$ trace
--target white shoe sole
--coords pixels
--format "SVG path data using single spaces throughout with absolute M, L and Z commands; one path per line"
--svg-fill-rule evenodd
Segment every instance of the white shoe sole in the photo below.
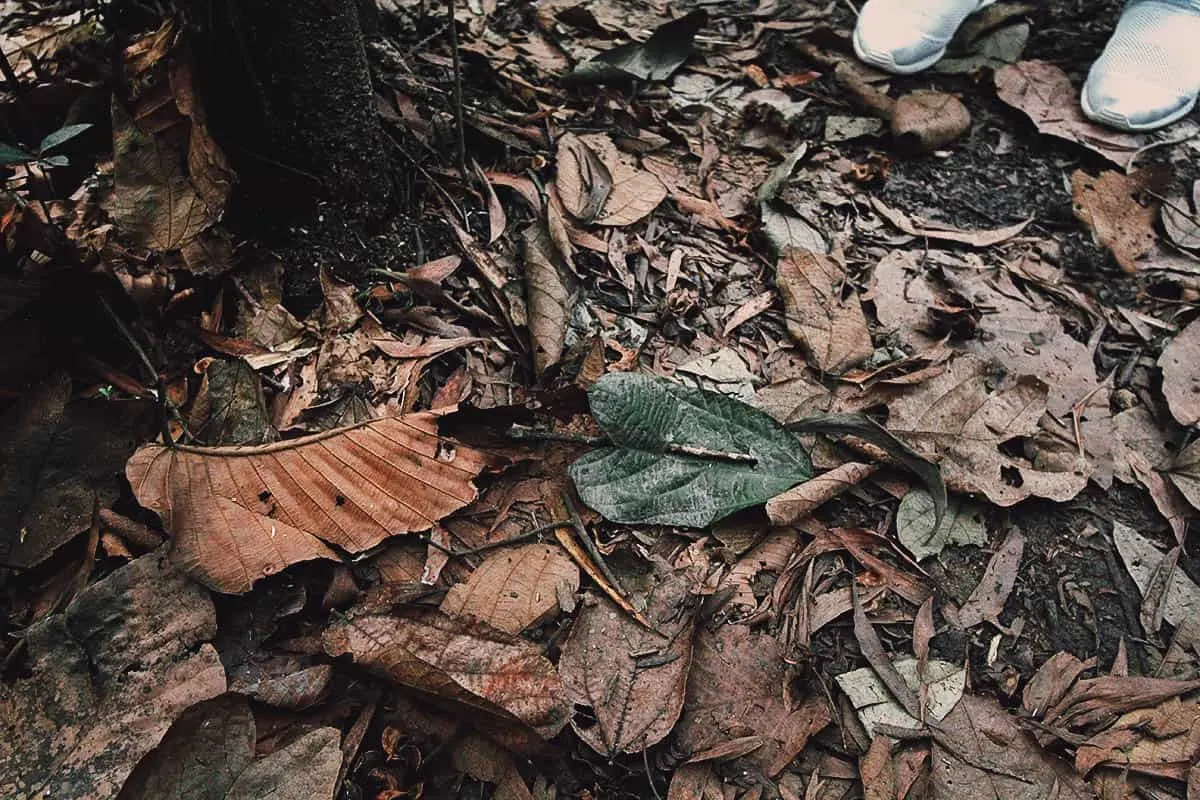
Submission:
M 1086 85 L 1081 92 L 1080 101 L 1083 112 L 1088 119 L 1099 124 L 1129 132 L 1146 132 L 1158 130 L 1174 123 L 1189 115 L 1195 108 L 1197 103 L 1197 98 L 1193 97 L 1190 103 L 1169 115 L 1157 119 L 1153 121 L 1139 124 L 1133 124 L 1114 118 L 1108 118 L 1095 112 L 1088 101 Z

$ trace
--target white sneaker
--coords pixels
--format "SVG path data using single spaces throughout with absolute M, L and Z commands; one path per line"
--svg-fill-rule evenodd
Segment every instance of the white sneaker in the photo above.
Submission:
M 973 13 L 993 3 L 996 0 L 868 0 L 860 12 L 853 39 L 855 53 L 866 63 L 892 73 L 907 74 L 916 73 L 933 65 L 945 55 L 946 48 L 963 21 Z
M 1186 115 L 1195 107 L 1200 89 L 1200 0 L 1132 0 L 1126 6 L 1113 34 L 1100 57 L 1093 65 L 1081 94 L 1082 110 L 1091 120 L 1126 131 L 1145 131 L 1165 127 Z

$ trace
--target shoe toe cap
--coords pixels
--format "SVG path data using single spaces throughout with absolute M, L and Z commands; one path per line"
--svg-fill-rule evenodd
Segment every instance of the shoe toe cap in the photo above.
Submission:
M 1083 89 L 1083 107 L 1088 116 L 1095 121 L 1127 130 L 1145 130 L 1169 123 L 1187 111 L 1195 102 L 1195 95 L 1174 88 L 1119 74 L 1092 74 Z
M 859 56 L 869 63 L 891 71 L 903 71 L 925 65 L 940 56 L 946 44 L 931 38 L 919 31 L 906 30 L 893 24 L 889 25 L 887 20 L 872 20 L 864 16 L 860 21 L 855 34 L 855 46 Z

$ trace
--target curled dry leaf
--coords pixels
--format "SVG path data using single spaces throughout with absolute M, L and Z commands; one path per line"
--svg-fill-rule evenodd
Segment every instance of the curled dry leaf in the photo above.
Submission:
M 997 94 L 1001 100 L 1023 112 L 1032 120 L 1039 132 L 1078 143 L 1125 169 L 1130 165 L 1139 148 L 1145 144 L 1145 137 L 1114 131 L 1087 120 L 1079 107 L 1078 92 L 1062 69 L 1045 61 L 1031 60 L 1002 67 L 995 75 Z
M 589 134 L 582 136 L 567 134 L 560 140 L 555 184 L 564 207 L 575 217 L 583 222 L 607 226 L 631 225 L 649 215 L 667 196 L 668 189 L 657 176 L 638 167 L 633 157 L 618 150 L 610 138 L 603 134 Z
M 888 430 L 919 451 L 937 456 L 948 487 L 959 492 L 981 492 L 997 505 L 1010 506 L 1032 495 L 1066 502 L 1084 489 L 1089 477 L 1083 471 L 1052 472 L 1002 450 L 1002 444 L 1013 439 L 1033 436 L 1039 431 L 1041 417 L 1046 411 L 1047 386 L 1036 378 L 1024 376 L 1001 388 L 989 389 L 987 361 L 971 356 L 959 356 L 947 364 L 945 371 L 890 402 Z
M 564 351 L 570 304 L 570 294 L 565 282 L 564 271 L 557 266 L 562 260 L 544 225 L 536 224 L 524 230 L 523 241 L 528 322 L 533 348 L 533 358 L 535 369 L 539 374 L 560 360 Z
M 897 209 L 892 208 L 877 198 L 871 197 L 871 203 L 874 210 L 890 223 L 905 233 L 927 239 L 956 242 L 977 247 L 987 247 L 995 245 L 1017 236 L 1032 222 L 1032 218 L 1001 229 L 972 231 L 958 229 L 912 217 Z
M 261 447 L 187 448 L 154 444 L 141 447 L 128 463 L 125 472 L 140 503 L 158 513 L 173 539 L 171 558 L 192 577 L 220 592 L 247 592 L 254 582 L 300 561 L 335 557 L 327 543 L 357 554 L 393 535 L 428 529 L 440 519 L 470 502 L 477 496 L 472 480 L 486 464 L 481 453 L 438 437 L 436 416 L 426 413 L 379 420 Z
M 842 299 L 842 289 L 846 282 L 846 270 L 829 256 L 818 253 L 792 249 L 777 264 L 777 284 L 784 301 L 788 332 L 806 347 L 815 367 L 824 372 L 837 374 L 859 364 L 871 355 L 873 348 L 867 322 L 857 293 L 852 292 L 848 298 Z
M 908 151 L 921 153 L 933 151 L 956 139 L 970 128 L 971 118 L 969 111 L 957 97 L 946 93 L 930 91 L 919 91 L 900 97 L 892 108 L 891 131 L 899 146 Z
M 979 583 L 955 616 L 959 628 L 968 629 L 985 621 L 999 625 L 998 619 L 1015 585 L 1023 552 L 1024 538 L 1017 529 L 1013 528 L 989 561 Z
M 1173 417 L 1182 425 L 1191 426 L 1200 423 L 1200 370 L 1196 369 L 1200 363 L 1200 320 L 1192 322 L 1165 347 L 1157 363 L 1162 370 L 1164 394 Z
M 570 698 L 578 705 L 590 706 L 596 723 L 587 727 L 572 723 L 574 730 L 589 746 L 603 755 L 615 756 L 623 752 L 640 752 L 662 740 L 672 729 L 681 711 L 691 662 L 694 615 L 679 612 L 679 606 L 688 599 L 690 584 L 682 573 L 671 573 L 655 586 L 648 603 L 647 616 L 660 621 L 655 631 L 638 623 L 605 598 L 590 598 L 584 602 L 562 654 L 558 670 Z
M 830 723 L 831 717 L 827 701 L 818 694 L 800 700 L 789 696 L 788 666 L 782 646 L 774 637 L 751 632 L 745 625 L 728 625 L 711 632 L 703 629 L 697 635 L 684 710 L 677 732 L 680 745 L 692 752 L 700 752 L 732 739 L 750 735 L 761 737 L 761 746 L 743 757 L 771 777 L 781 772 L 804 747 L 810 738 Z
M 374 614 L 361 615 L 335 623 L 324 634 L 324 647 L 331 656 L 351 655 L 356 663 L 385 678 L 451 702 L 472 715 L 489 717 L 500 723 L 518 723 L 529 728 L 545 740 L 554 737 L 565 725 L 571 713 L 561 681 L 538 646 L 480 623 L 452 618 L 438 611 L 412 608 L 396 615 Z
M 1076 170 L 1071 177 L 1075 216 L 1090 228 L 1097 243 L 1109 249 L 1120 266 L 1127 273 L 1135 273 L 1137 259 L 1149 252 L 1157 240 L 1154 227 L 1160 203 L 1147 195 L 1147 191 L 1161 191 L 1164 175 L 1161 171 L 1149 168 L 1135 171 L 1127 175 L 1116 171 L 1106 171 L 1094 178 L 1081 170 Z
M 448 615 L 473 617 L 507 633 L 516 634 L 550 616 L 559 606 L 558 597 L 572 595 L 579 589 L 580 577 L 578 568 L 561 548 L 547 544 L 531 544 L 494 553 L 482 563 L 465 582 L 453 585 L 439 608 Z
M 853 462 L 848 462 L 813 478 L 767 501 L 765 509 L 773 525 L 781 526 L 793 524 L 826 502 L 859 484 L 878 469 L 878 465 Z
M 208 593 L 174 569 L 160 550 L 137 559 L 82 591 L 65 610 L 27 629 L 24 636 L 29 662 L 29 676 L 0 686 L 0 726 L 7 732 L 0 740 L 0 796 L 7 798 L 44 797 L 51 786 L 53 797 L 67 800 L 115 797 L 141 758 L 155 748 L 177 717 L 189 707 L 226 692 L 226 677 L 219 655 L 208 642 L 216 633 L 216 612 Z
M 1165 201 L 1162 208 L 1162 220 L 1164 229 L 1172 243 L 1181 248 L 1193 250 L 1200 249 L 1200 179 L 1193 183 L 1190 201 L 1182 196 L 1172 197 Z

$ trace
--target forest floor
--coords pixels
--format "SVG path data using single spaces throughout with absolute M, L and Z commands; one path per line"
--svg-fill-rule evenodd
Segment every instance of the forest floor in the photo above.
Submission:
M 922 76 L 888 77 L 853 60 L 849 1 L 477 0 L 457 3 L 455 52 L 444 3 L 380 0 L 367 51 L 403 209 L 365 232 L 333 204 L 281 229 L 240 198 L 236 170 L 208 129 L 181 24 L 141 9 L 118 22 L 86 12 L 9 14 L 0 35 L 11 74 L 0 97 L 0 435 L 3 441 L 0 796 L 75 798 L 774 798 L 1200 798 L 1200 564 L 1190 540 L 1200 501 L 1200 115 L 1152 135 L 1117 134 L 1082 119 L 1076 95 L 1123 2 L 997 3 L 967 25 L 943 64 Z M 895 438 L 874 436 L 860 417 L 833 435 L 786 427 L 829 413 L 868 415 Z M 286 152 L 252 155 L 287 167 Z

